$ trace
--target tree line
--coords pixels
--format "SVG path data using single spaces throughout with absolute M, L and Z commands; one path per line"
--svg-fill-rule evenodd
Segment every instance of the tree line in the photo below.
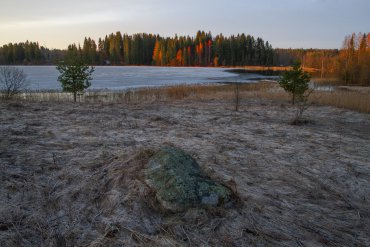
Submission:
M 337 78 L 341 84 L 350 85 L 370 85 L 370 33 L 360 33 L 346 36 L 341 49 L 274 49 L 274 65 L 279 66 L 288 66 L 294 63 L 294 61 L 301 61 L 303 67 L 313 68 L 317 69 L 316 77 L 317 76 L 324 78 Z
M 172 38 L 157 38 L 155 41 L 152 60 L 154 65 L 167 66 L 165 65 L 180 66 L 238 66 L 257 65 L 268 66 L 273 64 L 273 49 L 269 42 L 265 41 L 261 38 L 256 39 L 250 35 L 240 34 L 227 37 L 221 34 L 213 37 L 211 33 L 207 33 L 198 31 L 195 38 L 186 37 L 184 36 Z
M 342 48 L 338 56 L 338 67 L 339 69 L 338 74 L 342 79 L 345 84 L 365 84 L 370 85 L 370 33 L 366 34 L 361 33 L 357 34 L 353 34 L 345 37 Z
M 63 58 L 65 55 L 65 51 L 61 50 L 56 50 L 58 49 L 51 50 L 43 46 L 40 46 L 38 42 L 34 42 L 26 41 L 27 42 L 17 43 L 13 44 L 13 43 L 6 44 L 0 47 L 0 65 L 48 65 L 55 64 L 56 61 Z
M 142 33 L 130 35 L 118 32 L 107 35 L 103 38 L 99 38 L 97 42 L 90 37 L 86 37 L 82 44 L 70 44 L 66 50 L 49 50 L 35 42 L 29 42 L 14 44 L 8 44 L 0 47 L 0 64 L 24 65 L 33 64 L 51 64 L 67 56 L 77 56 L 87 63 L 93 65 L 146 65 L 169 66 L 236 66 L 259 65 L 268 66 L 273 64 L 273 49 L 269 42 L 265 41 L 261 38 L 256 38 L 250 35 L 243 34 L 233 35 L 227 37 L 221 34 L 214 37 L 210 32 L 198 31 L 195 37 L 186 36 L 164 37 L 157 35 Z

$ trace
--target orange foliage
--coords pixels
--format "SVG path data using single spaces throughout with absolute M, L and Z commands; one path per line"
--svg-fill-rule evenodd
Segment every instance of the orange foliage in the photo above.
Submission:
M 216 65 L 216 67 L 219 66 L 219 60 L 218 56 L 215 56 L 213 62 L 215 67 Z
M 199 54 L 203 53 L 203 43 L 200 43 L 199 46 Z
M 157 39 L 154 47 L 153 54 L 152 58 L 154 62 L 156 65 L 160 65 L 161 61 L 161 57 L 160 56 L 161 54 L 160 49 L 160 45 L 158 40 Z
M 162 51 L 160 51 L 158 57 L 158 64 L 156 65 L 163 65 L 162 62 L 162 58 L 163 56 Z
M 183 66 L 184 64 L 183 53 L 181 49 L 179 49 L 176 56 L 176 64 L 179 66 Z

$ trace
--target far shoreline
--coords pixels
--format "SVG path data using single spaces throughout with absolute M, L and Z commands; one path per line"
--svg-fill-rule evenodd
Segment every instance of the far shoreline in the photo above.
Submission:
M 256 65 L 240 66 L 171 66 L 143 65 L 93 65 L 89 64 L 89 66 L 94 67 L 125 67 L 129 68 L 136 67 L 171 68 L 193 68 L 199 69 L 203 68 L 208 69 L 219 69 L 234 70 L 243 73 L 257 73 L 257 74 L 262 72 L 262 75 L 279 75 L 285 71 L 290 70 L 293 66 L 260 66 Z M 54 67 L 58 64 L 44 64 L 40 65 L 32 64 L 28 64 L 24 65 L 24 64 L 11 65 L 1 65 L 0 66 L 33 67 Z M 316 73 L 320 73 L 321 70 L 319 69 L 308 67 L 303 67 L 304 71 L 314 74 Z

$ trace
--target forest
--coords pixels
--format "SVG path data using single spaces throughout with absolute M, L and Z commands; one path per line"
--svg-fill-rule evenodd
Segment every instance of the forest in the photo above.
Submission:
M 303 67 L 318 69 L 320 75 L 319 76 L 323 78 L 336 78 L 340 84 L 347 85 L 366 85 L 370 86 L 370 33 L 362 33 L 356 34 L 354 33 L 345 37 L 343 43 L 341 50 L 335 49 L 287 49 L 274 49 L 274 66 L 288 66 L 297 60 L 301 61 Z
M 9 44 L 5 45 L 0 48 L 0 64 L 26 65 L 31 64 L 50 64 L 54 63 L 58 60 L 71 55 L 78 56 L 83 59 L 86 63 L 93 65 L 146 65 L 169 66 L 235 66 L 258 65 L 268 66 L 273 64 L 273 51 L 272 46 L 261 38 L 255 38 L 251 35 L 239 34 L 235 36 L 226 37 L 221 34 L 214 37 L 210 32 L 198 31 L 195 37 L 186 36 L 164 37 L 157 35 L 143 33 L 130 35 L 119 32 L 113 33 L 102 38 L 96 41 L 86 36 L 82 44 L 70 44 L 66 50 L 49 50 L 33 42 L 28 42 L 16 44 Z
M 70 44 L 66 50 L 51 50 L 40 45 L 36 42 L 10 43 L 0 47 L 0 65 L 53 65 L 69 56 L 77 56 L 86 63 L 92 65 L 138 65 L 171 66 L 289 66 L 298 60 L 302 62 L 303 67 L 314 68 L 319 72 L 319 76 L 323 78 L 337 78 L 341 84 L 350 85 L 370 85 L 370 33 L 353 34 L 346 36 L 341 49 L 286 49 L 272 48 L 271 44 L 260 37 L 256 38 L 250 35 L 240 34 L 227 37 L 221 34 L 214 36 L 210 32 L 198 31 L 194 37 L 186 36 L 163 37 L 159 35 L 141 33 L 130 35 L 117 32 L 95 40 L 86 36 L 82 44 Z
M 6 44 L 0 47 L 0 65 L 50 65 L 55 64 L 55 62 L 61 59 L 66 55 L 66 51 L 57 49 L 51 50 L 43 46 L 40 46 L 38 42 L 33 42 L 27 41 L 23 43 L 12 43 Z

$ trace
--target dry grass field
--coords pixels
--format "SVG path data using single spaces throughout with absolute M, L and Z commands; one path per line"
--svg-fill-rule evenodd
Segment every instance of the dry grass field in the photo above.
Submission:
M 223 85 L 211 84 L 209 85 L 183 85 L 136 89 L 124 91 L 112 91 L 108 92 L 96 91 L 87 92 L 79 98 L 79 102 L 100 103 L 114 103 L 135 104 L 148 103 L 160 101 L 170 101 L 187 99 L 192 100 L 207 100 L 211 99 L 234 100 L 236 87 L 235 84 L 225 84 Z M 317 105 L 325 105 L 348 109 L 365 113 L 370 113 L 370 88 L 364 87 L 339 87 L 338 90 L 330 91 L 314 91 L 310 98 L 310 104 Z M 241 99 L 259 99 L 276 100 L 285 102 L 289 100 L 289 95 L 282 90 L 275 82 L 261 82 L 250 84 L 239 84 L 238 89 Z M 72 101 L 73 99 L 71 94 L 55 92 L 33 92 L 19 95 L 19 99 L 30 101 L 52 101 L 61 102 Z
M 74 103 L 54 95 L 47 101 L 31 100 L 0 102 L 0 182 L 0 246 L 368 246 L 370 239 L 370 115 L 362 112 L 369 112 L 368 102 L 358 97 L 347 100 L 352 102 L 341 105 L 346 94 L 349 98 L 351 91 L 336 95 L 322 92 L 313 95 L 314 104 L 304 113 L 308 124 L 297 126 L 289 124 L 295 110 L 289 104 L 287 95 L 268 83 L 241 86 L 239 112 L 234 111 L 235 86 L 181 86 L 116 93 L 98 93 L 83 96 L 82 102 Z M 190 153 L 210 176 L 232 188 L 240 197 L 240 204 L 232 208 L 204 209 L 193 209 L 183 213 L 171 214 L 161 210 L 142 178 L 142 169 L 151 155 L 165 143 L 170 143 Z M 356 111 L 346 110 L 353 106 Z

